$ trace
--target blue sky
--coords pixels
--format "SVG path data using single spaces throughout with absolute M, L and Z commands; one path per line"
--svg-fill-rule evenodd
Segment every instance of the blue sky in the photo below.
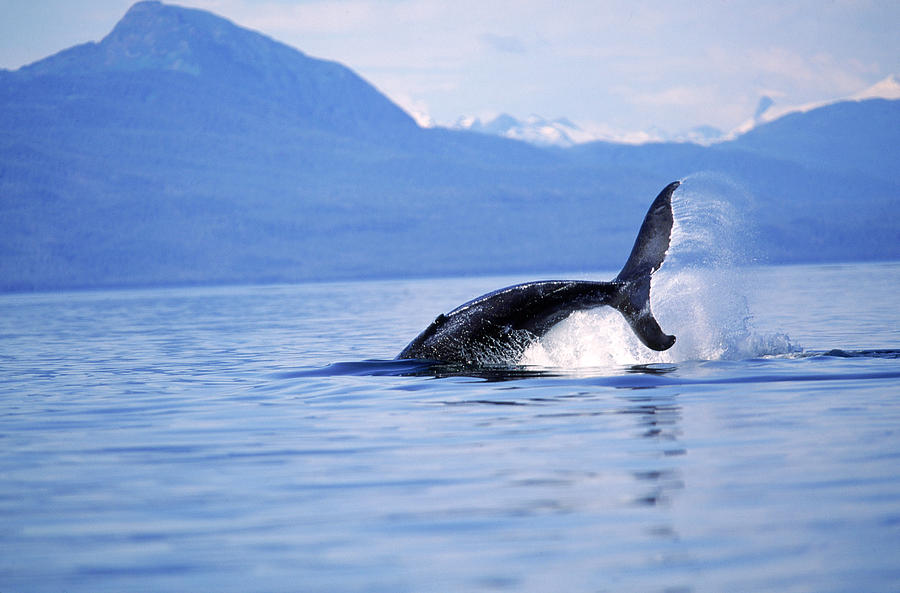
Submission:
M 524 0 L 519 2 L 480 0 L 326 0 L 186 0 L 174 3 L 209 10 L 313 55 L 339 61 L 357 71 L 403 107 L 426 114 L 445 125 L 466 114 L 487 117 L 504 111 L 521 118 L 533 113 L 549 117 L 565 116 L 583 125 L 617 134 L 658 128 L 673 133 L 706 123 L 729 131 L 751 116 L 761 96 L 769 95 L 779 104 L 800 104 L 848 96 L 900 70 L 900 0 L 831 0 L 604 1 Z M 127 10 L 132 0 L 0 0 L 0 68 L 14 69 L 80 42 L 102 39 Z

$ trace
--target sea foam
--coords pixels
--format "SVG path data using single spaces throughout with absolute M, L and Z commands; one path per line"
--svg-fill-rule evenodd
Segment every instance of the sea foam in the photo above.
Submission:
M 642 345 L 621 315 L 609 307 L 573 313 L 525 351 L 519 362 L 531 366 L 572 368 L 671 363 L 690 360 L 736 360 L 791 353 L 798 349 L 785 334 L 763 334 L 755 330 L 747 296 L 754 289 L 752 265 L 757 263 L 758 250 L 752 229 L 747 221 L 753 203 L 750 194 L 726 179 L 708 173 L 688 177 L 673 197 L 674 226 L 666 262 L 653 277 L 651 287 L 651 305 L 663 331 L 677 335 L 677 343 L 667 351 L 655 352 Z

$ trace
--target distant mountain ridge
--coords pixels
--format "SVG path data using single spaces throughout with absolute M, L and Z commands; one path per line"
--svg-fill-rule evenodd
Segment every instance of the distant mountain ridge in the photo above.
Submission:
M 587 132 L 566 118 L 560 118 L 549 120 L 537 115 L 530 116 L 524 120 L 520 120 L 508 114 L 502 114 L 484 123 L 478 118 L 460 118 L 451 128 L 490 134 L 527 142 L 540 146 L 553 146 L 568 147 L 596 139 L 593 135 Z
M 206 12 L 153 2 L 139 2 L 103 40 L 74 47 L 15 71 L 0 71 L 0 291 L 196 283 L 286 282 L 343 278 L 615 269 L 627 254 L 648 201 L 668 182 L 700 171 L 724 176 L 754 195 L 757 233 L 772 262 L 844 261 L 900 258 L 900 229 L 894 215 L 900 194 L 900 172 L 895 165 L 900 138 L 900 101 L 865 100 L 792 115 L 733 140 L 709 147 L 685 143 L 630 145 L 596 142 L 551 151 L 510 139 L 458 130 L 419 128 L 407 114 L 346 66 L 315 58 Z
M 804 112 L 794 112 L 752 129 L 731 142 L 731 146 L 756 153 L 790 160 L 811 168 L 827 169 L 833 171 L 860 171 L 869 176 L 896 180 L 898 149 L 896 144 L 900 136 L 897 129 L 900 113 L 900 100 L 866 99 L 858 101 L 837 102 Z
M 474 117 L 461 117 L 449 127 L 496 135 L 528 142 L 540 146 L 553 146 L 568 147 L 594 141 L 601 141 L 640 144 L 655 142 L 688 142 L 707 145 L 728 141 L 751 131 L 755 128 L 796 113 L 803 113 L 837 104 L 875 99 L 900 100 L 900 81 L 896 75 L 890 75 L 875 84 L 848 97 L 803 105 L 781 105 L 768 96 L 761 97 L 754 115 L 729 133 L 709 125 L 700 125 L 687 130 L 672 132 L 654 128 L 648 130 L 627 132 L 607 130 L 587 129 L 565 117 L 556 118 L 552 120 L 534 114 L 522 120 L 505 113 L 487 121 Z
M 686 131 L 673 134 L 657 129 L 635 132 L 589 129 L 582 127 L 565 117 L 556 118 L 552 120 L 533 114 L 524 119 L 519 119 L 504 113 L 484 122 L 478 117 L 461 117 L 449 127 L 453 129 L 483 133 L 522 141 L 543 147 L 560 147 L 567 148 L 577 145 L 597 141 L 637 144 L 668 141 L 677 142 L 689 142 L 707 145 L 727 139 L 726 135 L 720 130 L 711 126 L 697 126 Z
M 780 118 L 799 113 L 803 113 L 841 103 L 858 102 L 873 99 L 900 100 L 900 81 L 896 75 L 891 74 L 878 82 L 847 97 L 799 105 L 778 105 L 771 97 L 765 96 L 761 97 L 757 110 L 753 117 L 737 127 L 726 139 L 732 138 L 750 131 L 757 127 L 773 122 Z

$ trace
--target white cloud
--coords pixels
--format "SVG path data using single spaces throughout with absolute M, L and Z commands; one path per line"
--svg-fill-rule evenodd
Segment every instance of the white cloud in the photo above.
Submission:
M 372 2 L 357 0 L 341 0 L 333 2 L 311 2 L 295 3 L 273 2 L 251 2 L 247 0 L 196 0 L 190 4 L 227 16 L 242 26 L 265 32 L 274 36 L 286 35 L 291 36 L 307 33 L 338 35 L 363 29 L 373 22 L 376 8 Z
M 497 51 L 502 52 L 521 54 L 526 53 L 526 43 L 520 37 L 513 35 L 499 35 L 491 33 L 486 33 L 479 36 L 480 41 L 489 47 Z
M 684 85 L 678 85 L 655 92 L 646 92 L 627 90 L 621 90 L 621 94 L 629 96 L 631 100 L 654 107 L 662 106 L 681 107 L 695 107 L 709 103 L 710 97 L 717 95 L 715 87 L 699 87 Z
M 420 99 L 416 99 L 405 93 L 399 93 L 392 97 L 396 104 L 406 111 L 416 122 L 419 126 L 427 128 L 433 127 L 437 124 L 431 116 L 426 102 Z

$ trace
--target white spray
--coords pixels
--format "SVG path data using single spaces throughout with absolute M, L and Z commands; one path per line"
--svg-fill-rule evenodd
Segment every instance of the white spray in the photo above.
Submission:
M 520 362 L 526 365 L 562 368 L 606 367 L 699 360 L 737 360 L 792 352 L 796 349 L 783 334 L 762 335 L 754 330 L 746 296 L 752 285 L 752 268 L 747 267 L 755 262 L 755 240 L 746 219 L 751 205 L 749 194 L 721 176 L 698 174 L 687 178 L 673 196 L 674 225 L 666 262 L 652 278 L 650 301 L 654 314 L 664 331 L 677 335 L 677 343 L 667 351 L 655 352 L 642 345 L 619 313 L 608 307 L 574 313 L 526 350 Z

